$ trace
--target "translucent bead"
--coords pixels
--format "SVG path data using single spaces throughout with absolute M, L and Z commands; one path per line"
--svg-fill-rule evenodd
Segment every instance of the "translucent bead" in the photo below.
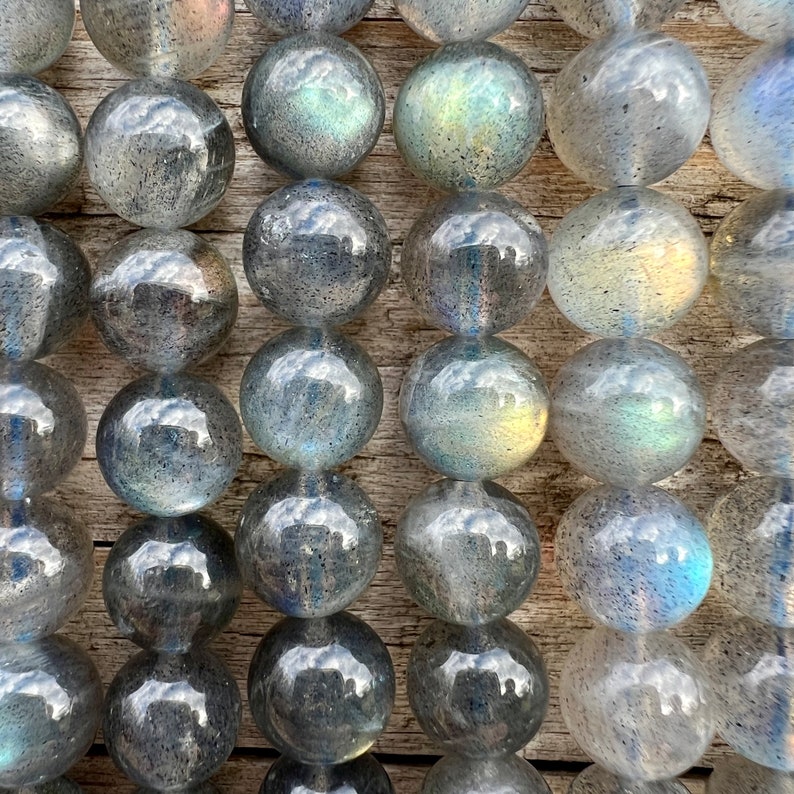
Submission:
M 91 289 L 93 317 L 101 338 L 110 350 L 135 366 L 160 373 L 175 373 L 190 367 L 215 353 L 231 333 L 237 315 L 238 295 L 235 278 L 220 252 L 200 237 L 184 230 L 168 231 L 145 229 L 121 239 L 97 264 Z
M 65 637 L 56 635 L 28 643 L 4 643 L 0 645 L 0 786 L 15 788 L 38 785 L 58 777 L 80 759 L 91 746 L 100 721 L 102 704 L 102 687 L 99 675 L 90 658 L 76 643 Z
M 394 106 L 393 122 L 395 141 L 408 167 L 418 176 L 441 190 L 452 192 L 477 189 L 488 190 L 507 182 L 526 165 L 540 140 L 544 127 L 543 99 L 538 81 L 523 61 L 511 52 L 491 42 L 471 42 L 449 45 L 437 50 L 414 67 L 401 87 Z M 446 2 L 443 6 L 446 19 L 457 19 Z
M 685 465 L 700 444 L 706 425 L 706 401 L 696 375 L 686 362 L 670 349 L 645 339 L 607 339 L 595 342 L 579 350 L 559 371 L 552 385 L 552 433 L 558 449 L 570 463 L 594 479 L 624 487 L 646 485 L 667 478 Z
M 579 774 L 568 790 L 568 794 L 689 794 L 688 789 L 676 780 L 670 780 L 655 782 L 645 782 L 629 780 L 615 776 L 610 772 L 596 765 L 592 765 Z
M 718 759 L 708 780 L 706 789 L 708 794 L 794 794 L 794 773 L 785 773 L 756 764 L 738 755 Z
M 394 550 L 398 572 L 412 599 L 433 615 L 451 623 L 477 625 L 501 618 L 516 610 L 530 594 L 540 570 L 540 540 L 534 522 L 520 501 L 507 490 L 492 482 L 462 482 L 454 480 L 442 480 L 433 484 L 411 501 L 400 519 L 394 538 Z
M 498 338 L 470 339 L 453 337 L 440 341 L 416 359 L 406 375 L 401 389 L 399 408 L 403 426 L 416 452 L 429 467 L 450 478 L 471 481 L 496 478 L 526 463 L 536 451 L 545 436 L 549 409 L 549 393 L 543 377 L 532 361 L 520 350 Z
M 142 226 L 170 229 L 191 224 L 208 214 L 221 200 L 231 179 L 235 160 L 232 130 L 222 111 L 209 96 L 191 84 L 168 78 L 151 77 L 124 83 L 102 100 L 91 117 L 86 131 L 86 161 L 89 178 L 97 191 L 113 211 L 130 222 Z
M 383 534 L 376 510 L 367 496 L 350 478 L 331 472 L 306 472 L 287 470 L 261 486 L 250 495 L 240 514 L 235 540 L 238 562 L 246 583 L 258 597 L 281 612 L 294 617 L 324 617 L 345 609 L 364 591 L 376 573 L 380 562 Z
M 562 672 L 560 683 L 560 701 L 563 718 L 574 739 L 593 760 L 616 775 L 635 781 L 667 780 L 685 771 L 697 762 L 710 743 L 714 733 L 714 697 L 709 685 L 706 669 L 686 645 L 668 633 L 628 634 L 600 627 L 585 635 L 570 652 Z
M 712 144 L 719 158 L 726 167 L 742 180 L 764 190 L 779 188 L 794 188 L 794 159 L 790 156 L 794 145 L 794 124 L 791 107 L 786 100 L 791 94 L 791 75 L 794 70 L 794 38 L 780 43 L 766 45 L 757 49 L 732 69 L 715 94 L 710 129 Z
M 241 716 L 241 699 L 234 677 L 222 660 L 208 651 L 199 649 L 185 655 L 157 654 L 144 651 L 136 655 L 123 666 L 108 688 L 104 709 L 103 734 L 108 751 L 115 764 L 138 785 L 161 791 L 176 791 L 189 789 L 211 777 L 229 756 L 234 747 Z
M 568 25 L 586 37 L 595 39 L 604 37 L 619 31 L 625 31 L 635 29 L 656 29 L 683 4 L 683 0 L 588 0 L 587 4 L 579 0 L 553 0 L 553 6 Z
M 550 790 L 544 779 L 529 763 L 514 755 L 508 755 L 498 758 L 468 758 L 452 755 L 443 758 L 432 767 L 426 776 L 421 790 L 423 794 L 506 794 L 550 794 Z
M 791 409 L 794 404 L 794 340 L 764 339 L 744 348 L 729 358 L 712 393 L 712 412 L 719 438 L 730 453 L 749 469 L 765 475 L 783 477 L 794 477 L 794 416 Z
M 420 636 L 414 646 L 407 666 L 407 686 L 410 705 L 422 730 L 446 752 L 455 752 L 467 757 L 491 757 L 517 752 L 537 733 L 546 711 L 549 697 L 549 683 L 541 655 L 534 643 L 517 625 L 503 618 L 486 626 L 471 628 L 435 621 Z
M 242 111 L 246 134 L 256 153 L 271 167 L 293 178 L 319 177 L 333 178 L 351 171 L 370 153 L 379 136 L 385 119 L 385 97 L 379 77 L 365 56 L 350 43 L 325 33 L 308 33 L 282 40 L 269 48 L 250 70 L 243 89 Z
M 59 777 L 51 781 L 39 785 L 25 786 L 18 788 L 9 789 L 5 788 L 0 789 L 3 794 L 82 794 L 83 789 L 75 783 L 64 777 Z
M 233 617 L 242 596 L 242 582 L 235 559 L 233 541 L 227 532 L 215 522 L 198 514 L 166 519 L 149 517 L 127 529 L 114 544 L 106 561 L 103 574 L 103 595 L 108 612 L 121 634 L 145 649 L 173 653 L 184 653 L 207 643 L 221 632 Z
M 710 90 L 707 78 L 697 58 L 687 46 L 673 38 L 652 31 L 621 31 L 591 44 L 565 65 L 556 80 L 549 102 L 549 134 L 557 155 L 575 175 L 593 185 L 606 188 L 631 185 L 649 185 L 660 181 L 674 172 L 690 158 L 702 140 L 709 121 Z
M 335 467 L 352 458 L 371 438 L 380 420 L 383 404 L 383 387 L 375 364 L 365 351 L 350 339 L 334 331 L 299 328 L 287 331 L 265 343 L 253 357 L 245 370 L 240 389 L 240 407 L 244 423 L 256 444 L 274 460 L 291 467 L 315 470 Z
M 395 692 L 395 676 L 389 653 L 378 635 L 364 622 L 345 611 L 324 618 L 310 619 L 284 618 L 263 637 L 252 659 L 248 679 L 249 704 L 257 726 L 276 749 L 303 763 L 319 765 L 337 764 L 352 760 L 366 752 L 385 728 L 392 710 Z
M 81 15 L 87 31 L 96 47 L 108 61 L 123 71 L 135 77 L 155 76 L 188 79 L 195 77 L 209 67 L 222 54 L 231 33 L 234 16 L 234 0 L 158 0 L 157 4 L 142 0 L 81 0 Z
M 52 0 L 45 5 L 31 4 L 25 0 L 6 0 L 3 6 L 3 22 L 0 26 L 0 72 L 36 74 L 48 68 L 60 58 L 70 42 L 75 23 L 75 3 L 71 0 Z
M 248 9 L 265 25 L 272 31 L 281 36 L 291 35 L 307 31 L 320 31 L 335 35 L 339 35 L 356 25 L 361 20 L 372 5 L 373 0 L 294 0 L 288 4 L 280 0 L 245 0 Z
M 670 327 L 684 317 L 701 294 L 709 273 L 708 246 L 698 224 L 686 208 L 659 192 L 641 187 L 622 187 L 599 194 L 575 208 L 562 221 L 555 232 L 550 248 L 549 291 L 557 307 L 573 323 L 587 332 L 603 336 L 648 336 Z
M 428 321 L 454 334 L 487 335 L 503 331 L 521 321 L 538 303 L 545 287 L 548 264 L 548 251 L 543 233 L 536 219 L 519 204 L 496 193 L 467 193 L 446 198 L 427 209 L 410 230 L 402 248 L 401 267 L 402 280 L 412 300 Z
M 794 37 L 794 8 L 789 0 L 754 0 L 750 2 L 746 0 L 719 0 L 720 8 L 734 26 L 753 38 L 768 41 L 778 41 Z
M 431 41 L 442 44 L 486 39 L 506 29 L 517 19 L 528 4 L 528 0 L 490 0 L 485 4 L 478 0 L 418 0 L 396 0 L 395 5 L 398 12 L 406 23 L 418 34 Z
M 258 794 L 394 794 L 394 790 L 386 771 L 372 755 L 366 754 L 348 763 L 330 766 L 311 766 L 302 764 L 282 755 L 271 767 L 260 789 Z
M 56 371 L 35 362 L 0 362 L 0 494 L 0 498 L 12 501 L 49 491 L 69 473 L 81 458 L 87 435 L 86 415 L 79 395 L 73 385 Z
M 65 198 L 79 180 L 83 159 L 83 142 L 80 124 L 72 108 L 60 93 L 35 78 L 23 75 L 6 73 L 0 75 L 0 148 L 3 152 L 3 177 L 0 181 L 0 215 L 37 215 L 45 212 Z M 25 19 L 30 14 L 26 4 Z
M 222 392 L 213 385 L 188 375 L 148 376 L 132 382 L 119 392 L 107 406 L 99 422 L 96 443 L 97 461 L 107 483 L 118 497 L 143 512 L 165 517 L 182 515 L 196 511 L 217 499 L 234 478 L 242 456 L 242 434 L 237 414 Z
M 0 326 L 0 356 L 12 359 L 30 359 L 41 358 L 54 352 L 74 334 L 88 314 L 88 294 L 91 275 L 90 267 L 80 248 L 68 236 L 52 225 L 29 217 L 8 216 L 0 218 Z
M 717 730 L 722 739 L 738 753 L 756 763 L 785 772 L 794 772 L 794 726 L 791 716 L 794 705 L 794 630 L 769 626 L 743 618 L 728 624 L 711 637 L 704 653 L 704 661 L 709 670 L 717 699 Z
M 34 501 L 0 502 L 0 635 L 5 640 L 24 642 L 51 634 L 59 629 L 83 604 L 91 585 L 93 574 L 93 540 L 87 529 L 66 506 L 46 498 L 39 498 Z
M 312 180 L 288 185 L 269 196 L 255 211 L 248 224 L 243 244 L 243 262 L 248 282 L 257 298 L 271 311 L 298 325 L 319 326 L 345 324 L 360 314 L 375 300 L 387 281 L 391 265 L 391 244 L 386 223 L 377 209 L 367 197 L 347 185 L 323 180 Z
M 566 511 L 557 530 L 555 545 L 557 568 L 566 591 L 584 612 L 598 621 L 621 631 L 647 632 L 670 627 L 682 621 L 698 607 L 707 594 L 712 574 L 713 562 L 708 539 L 698 519 L 683 503 L 661 489 L 649 485 L 628 490 L 606 485 L 591 490 L 579 497 Z

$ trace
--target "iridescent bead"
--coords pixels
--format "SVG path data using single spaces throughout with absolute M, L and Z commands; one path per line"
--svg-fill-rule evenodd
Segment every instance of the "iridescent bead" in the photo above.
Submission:
M 3 18 L 0 22 L 0 72 L 36 74 L 48 68 L 60 58 L 70 42 L 75 23 L 75 5 L 73 0 L 52 0 L 45 4 L 30 3 L 26 0 L 6 0 L 3 5 Z
M 484 626 L 471 628 L 435 621 L 420 636 L 414 646 L 407 667 L 407 687 L 410 706 L 423 732 L 444 750 L 468 757 L 494 757 L 518 751 L 535 735 L 541 724 L 548 705 L 549 685 L 546 671 L 540 652 L 527 634 L 509 620 L 502 619 Z
M 350 43 L 326 33 L 307 33 L 282 40 L 269 48 L 250 70 L 243 89 L 242 110 L 245 131 L 254 150 L 271 167 L 293 178 L 319 177 L 333 178 L 351 171 L 370 153 L 379 136 L 385 119 L 385 97 L 379 77 L 365 56 Z
M 143 648 L 168 653 L 184 653 L 207 643 L 221 632 L 231 620 L 239 604 L 242 593 L 242 581 L 236 563 L 232 538 L 219 524 L 198 514 L 162 519 L 149 517 L 127 529 L 113 545 L 104 567 L 103 578 L 103 595 L 108 612 L 121 634 Z
M 376 510 L 364 492 L 349 478 L 333 472 L 313 472 L 286 470 L 250 494 L 240 514 L 235 540 L 238 562 L 245 581 L 258 597 L 281 612 L 294 617 L 323 617 L 344 610 L 364 591 L 376 573 L 380 560 L 383 534 Z
M 584 36 L 595 39 L 607 36 L 618 31 L 637 29 L 656 29 L 683 4 L 683 0 L 588 0 L 585 4 L 580 0 L 553 0 L 553 6 L 565 22 Z
M 61 775 L 83 756 L 92 743 L 100 721 L 102 704 L 102 687 L 99 675 L 90 658 L 76 643 L 65 637 L 55 635 L 28 643 L 0 643 L 0 786 L 15 788 L 38 785 Z
M 593 185 L 606 188 L 631 185 L 648 185 L 661 181 L 682 166 L 694 153 L 701 141 L 708 125 L 711 94 L 707 78 L 698 60 L 689 48 L 675 39 L 652 31 L 620 31 L 588 46 L 565 65 L 556 80 L 549 102 L 548 124 L 550 137 L 557 155 L 575 175 Z
M 646 339 L 604 339 L 582 348 L 559 370 L 552 386 L 552 433 L 558 449 L 570 463 L 594 479 L 624 487 L 646 485 L 668 477 L 686 464 L 700 443 L 706 425 L 706 401 L 696 375 L 684 360 L 668 348 Z
M 108 751 L 115 764 L 138 785 L 161 791 L 177 791 L 188 790 L 211 777 L 229 756 L 234 747 L 241 716 L 241 699 L 234 677 L 221 659 L 208 651 L 199 649 L 185 655 L 158 654 L 142 651 L 124 665 L 109 686 L 104 707 L 103 734 Z
M 395 691 L 394 671 L 387 649 L 376 633 L 364 622 L 344 611 L 326 618 L 308 619 L 286 618 L 272 628 L 261 641 L 251 662 L 248 680 L 249 705 L 257 725 L 269 742 L 282 752 L 303 763 L 321 765 L 342 763 L 354 759 L 367 751 L 385 728 L 392 710 Z
M 789 0 L 735 0 L 719 0 L 720 8 L 732 23 L 743 32 L 756 39 L 767 41 L 776 41 L 794 37 L 794 7 Z
M 231 333 L 237 314 L 238 296 L 235 278 L 224 258 L 216 248 L 196 235 L 184 230 L 168 231 L 145 229 L 121 239 L 97 264 L 91 288 L 93 318 L 100 336 L 108 348 L 134 366 L 160 373 L 175 373 L 190 367 L 215 353 Z
M 197 511 L 218 498 L 234 478 L 242 456 L 242 432 L 236 412 L 221 391 L 211 384 L 187 375 L 155 376 L 143 377 L 127 385 L 108 404 L 99 422 L 96 441 L 97 462 L 107 483 L 117 496 L 139 510 L 158 516 L 177 516 Z
M 794 147 L 794 112 L 787 98 L 791 95 L 794 66 L 794 38 L 778 43 L 761 46 L 732 69 L 714 96 L 710 130 L 712 144 L 719 158 L 726 167 L 745 182 L 765 190 L 780 188 L 794 188 L 794 159 L 791 154 Z
M 685 207 L 661 193 L 642 187 L 622 187 L 598 194 L 566 215 L 555 232 L 550 246 L 549 291 L 557 307 L 573 323 L 587 332 L 603 336 L 648 336 L 670 327 L 683 318 L 697 300 L 707 280 L 709 269 L 708 246 L 698 224 Z
M 248 224 L 243 244 L 243 262 L 248 282 L 257 298 L 271 311 L 298 325 L 314 326 L 341 325 L 357 317 L 375 300 L 387 281 L 391 265 L 391 244 L 385 220 L 369 199 L 349 186 L 325 180 L 309 180 L 288 185 L 269 196 L 255 211 Z
M 169 229 L 191 224 L 208 214 L 221 200 L 231 179 L 235 160 L 232 130 L 222 111 L 208 95 L 191 84 L 170 78 L 150 77 L 125 83 L 102 100 L 91 117 L 86 132 L 86 163 L 89 177 L 96 190 L 114 212 L 134 224 Z
M 515 176 L 528 162 L 540 139 L 544 126 L 543 99 L 538 81 L 523 61 L 511 52 L 491 42 L 468 42 L 449 45 L 437 50 L 414 67 L 401 87 L 394 106 L 393 122 L 395 141 L 408 167 L 418 176 L 441 190 L 452 192 L 495 188 Z M 446 19 L 456 19 L 445 2 L 444 12 Z
M 366 352 L 353 341 L 335 331 L 298 328 L 289 330 L 265 343 L 252 358 L 244 373 L 240 389 L 240 408 L 244 423 L 253 440 L 268 456 L 287 466 L 312 470 L 333 468 L 352 458 L 371 438 L 380 420 L 383 404 L 383 388 L 376 366 Z
M 570 652 L 561 675 L 559 696 L 563 718 L 573 738 L 592 759 L 616 775 L 635 781 L 655 781 L 673 778 L 697 763 L 711 742 L 714 732 L 715 705 L 706 669 L 685 644 L 668 633 L 630 634 L 599 627 L 585 635 Z
M 329 766 L 311 766 L 302 764 L 282 755 L 271 767 L 259 790 L 259 794 L 394 794 L 394 790 L 386 771 L 372 755 L 366 754 L 348 763 Z
M 467 625 L 487 623 L 507 615 L 517 609 L 530 594 L 538 575 L 541 562 L 540 540 L 534 522 L 520 501 L 507 490 L 492 482 L 462 482 L 454 480 L 442 480 L 431 485 L 411 501 L 399 521 L 394 538 L 394 550 L 398 572 L 412 599 L 433 615 L 449 622 Z
M 0 216 L 0 356 L 12 359 L 36 359 L 53 353 L 75 333 L 88 314 L 88 294 L 91 275 L 90 267 L 82 252 L 69 236 L 50 224 L 25 216 Z
M 740 756 L 731 756 L 718 759 L 707 783 L 706 794 L 794 794 L 794 773 L 785 773 L 756 764 Z
M 45 212 L 65 198 L 78 181 L 83 162 L 83 142 L 80 124 L 72 108 L 60 93 L 35 78 L 23 75 L 6 73 L 0 75 L 0 149 L 3 153 L 3 176 L 0 182 L 0 215 L 37 215 Z
M 0 789 L 1 794 L 82 794 L 83 789 L 75 783 L 64 777 L 59 777 L 51 781 L 42 784 L 9 789 L 5 788 Z
M 592 765 L 578 775 L 568 790 L 568 794 L 689 794 L 688 789 L 676 780 L 671 780 L 652 782 L 635 781 L 617 777 L 610 772 L 596 765 Z
M 356 25 L 361 20 L 372 5 L 373 0 L 296 0 L 286 3 L 281 0 L 245 0 L 248 10 L 272 31 L 281 36 L 296 34 L 306 31 L 321 31 L 335 35 L 339 35 Z
M 528 0 L 490 0 L 486 4 L 480 0 L 395 0 L 395 7 L 406 23 L 418 34 L 431 41 L 438 43 L 460 42 L 486 39 L 506 29 L 517 19 L 528 4 Z
M 496 337 L 477 339 L 451 337 L 441 341 L 416 359 L 405 377 L 400 394 L 400 416 L 407 435 L 417 453 L 429 467 L 450 478 L 469 481 L 495 478 L 523 465 L 536 451 L 545 436 L 549 409 L 549 392 L 541 374 L 532 361 L 518 349 Z
M 93 543 L 88 530 L 64 504 L 44 498 L 39 498 L 34 501 L 0 502 L 0 635 L 5 640 L 24 642 L 51 634 L 59 629 L 83 604 L 91 585 L 93 574 Z
M 503 331 L 521 321 L 538 303 L 545 287 L 548 264 L 548 251 L 544 235 L 536 219 L 519 204 L 496 193 L 475 193 L 451 196 L 429 207 L 415 223 L 406 238 L 402 249 L 401 266 L 402 279 L 411 298 L 428 321 L 454 334 L 487 335 Z
M 497 794 L 551 794 L 550 789 L 541 775 L 528 763 L 519 757 L 512 755 L 496 758 L 469 758 L 451 755 L 443 758 L 432 767 L 426 776 L 421 790 L 422 794 Z
M 155 76 L 188 79 L 195 77 L 205 70 L 222 54 L 231 33 L 234 16 L 234 0 L 159 0 L 155 4 L 145 0 L 81 0 L 80 11 L 86 29 L 94 44 L 106 59 L 123 71 L 135 77 Z
M 87 435 L 86 415 L 79 394 L 71 383 L 56 371 L 36 362 L 4 362 L 0 360 L 0 491 L 0 498 L 12 501 L 49 491 L 69 473 L 81 458 Z

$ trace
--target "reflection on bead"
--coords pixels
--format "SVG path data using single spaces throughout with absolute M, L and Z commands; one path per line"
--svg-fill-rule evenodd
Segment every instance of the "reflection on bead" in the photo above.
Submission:
M 507 794 L 550 794 L 550 790 L 544 779 L 529 763 L 514 755 L 508 755 L 497 758 L 468 758 L 454 755 L 450 755 L 443 758 L 432 767 L 425 778 L 422 788 L 422 794 Z
M 635 781 L 617 777 L 610 772 L 596 765 L 592 765 L 578 775 L 569 788 L 568 794 L 689 794 L 688 789 L 676 780 L 671 780 L 656 782 Z
M 394 794 L 394 790 L 386 771 L 372 755 L 366 754 L 348 763 L 329 766 L 311 766 L 300 763 L 282 755 L 271 767 L 260 789 L 258 794 Z
M 794 36 L 794 6 L 787 0 L 754 0 L 750 2 L 743 0 L 719 0 L 720 8 L 732 23 L 743 32 L 754 38 L 766 41 L 776 41 L 788 39 Z
M 794 794 L 794 773 L 785 773 L 756 764 L 739 756 L 722 757 L 716 761 L 713 771 L 708 780 L 706 789 L 708 794 Z
M 616 32 L 634 29 L 656 29 L 683 4 L 683 0 L 589 0 L 585 4 L 578 0 L 553 0 L 554 7 L 566 23 L 583 35 L 594 39 L 604 37 Z
M 71 39 L 75 21 L 75 5 L 73 0 L 50 0 L 45 4 L 30 3 L 25 0 L 6 0 L 3 5 L 3 21 L 0 27 L 0 72 L 35 74 L 45 70 L 57 61 L 66 49 Z
M 247 7 L 258 19 L 272 31 L 282 36 L 300 33 L 306 31 L 322 31 L 329 34 L 338 35 L 348 30 L 362 20 L 374 0 L 296 0 L 286 3 L 281 0 L 245 0 Z

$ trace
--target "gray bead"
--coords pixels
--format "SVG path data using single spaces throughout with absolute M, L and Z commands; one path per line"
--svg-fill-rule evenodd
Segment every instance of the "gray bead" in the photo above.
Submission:
M 78 181 L 83 161 L 83 142 L 80 124 L 72 108 L 60 93 L 33 77 L 3 72 L 0 76 L 0 149 L 3 153 L 3 177 L 0 181 L 0 215 L 36 215 L 44 213 L 66 197 Z
M 728 756 L 717 760 L 707 783 L 706 794 L 794 794 L 794 773 L 785 773 L 756 764 L 740 756 Z
M 248 680 L 249 704 L 256 723 L 267 739 L 280 751 L 306 764 L 325 765 L 350 761 L 366 752 L 385 728 L 392 710 L 395 691 L 394 671 L 388 651 L 376 633 L 364 622 L 345 612 L 328 617 L 308 620 L 286 618 L 272 628 L 261 641 L 251 662 Z
M 497 758 L 469 758 L 453 755 L 443 758 L 432 767 L 426 776 L 421 790 L 422 794 L 551 794 L 550 789 L 541 775 L 528 762 L 514 755 L 508 755 Z
M 234 748 L 241 717 L 241 698 L 234 677 L 222 659 L 207 650 L 199 649 L 185 655 L 156 654 L 144 651 L 133 657 L 121 669 L 108 688 L 104 709 L 103 734 L 108 751 L 115 764 L 138 785 L 161 791 L 186 791 L 210 778 L 226 760 Z
M 227 532 L 216 522 L 197 514 L 170 519 L 149 517 L 127 529 L 114 544 L 106 561 L 103 576 L 103 595 L 109 615 L 121 633 L 143 648 L 168 653 L 184 653 L 207 643 L 221 632 L 231 620 L 239 604 L 242 593 L 242 581 L 235 561 L 233 541 Z
M 361 21 L 373 3 L 373 0 L 292 0 L 286 3 L 281 0 L 245 0 L 247 7 L 258 19 L 272 31 L 282 36 L 300 33 L 306 31 L 320 31 L 335 35 L 341 34 Z
M 19 788 L 0 788 L 1 794 L 82 794 L 83 789 L 75 783 L 64 777 L 59 777 L 51 781 L 38 785 L 26 786 Z
M 554 7 L 566 23 L 583 35 L 595 39 L 604 37 L 616 32 L 643 29 L 657 29 L 683 4 L 683 0 L 588 0 L 585 4 L 580 0 L 553 0 Z
M 48 68 L 57 61 L 66 49 L 71 39 L 75 21 L 75 5 L 73 0 L 50 0 L 45 4 L 31 3 L 26 0 L 6 0 L 3 4 L 3 16 L 0 22 L 0 71 L 31 74 L 36 74 Z
M 348 763 L 329 766 L 312 766 L 299 763 L 286 756 L 282 756 L 271 766 L 258 794 L 394 794 L 394 790 L 386 772 L 380 763 L 370 754 L 366 754 Z
M 319 177 L 333 178 L 351 171 L 370 153 L 379 136 L 385 119 L 385 97 L 379 77 L 365 56 L 352 44 L 325 33 L 306 33 L 282 40 L 269 48 L 251 69 L 244 85 L 242 99 L 243 122 L 250 142 L 257 154 L 271 167 L 293 178 Z
M 516 625 L 505 618 L 484 626 L 471 628 L 434 621 L 420 636 L 414 646 L 407 666 L 407 686 L 410 705 L 423 731 L 446 752 L 454 752 L 469 757 L 494 757 L 518 751 L 537 733 L 546 712 L 549 696 L 549 681 L 540 652 L 532 640 Z
M 272 194 L 255 211 L 248 224 L 243 243 L 243 262 L 248 282 L 257 298 L 270 310 L 297 325 L 316 326 L 334 326 L 346 323 L 358 316 L 375 300 L 387 281 L 391 265 L 391 243 L 385 221 L 373 203 L 362 194 L 347 185 L 323 180 L 310 180 L 288 185 Z
M 720 8 L 732 23 L 743 32 L 754 38 L 766 41 L 779 41 L 794 37 L 794 6 L 787 0 L 755 0 L 751 2 L 744 0 L 719 0 Z
M 234 142 L 231 128 L 222 111 L 208 95 L 191 84 L 169 78 L 149 77 L 125 83 L 102 100 L 91 117 L 86 132 L 86 161 L 89 178 L 96 189 L 112 210 L 125 219 L 138 225 L 169 229 L 191 224 L 208 214 L 221 200 L 231 180 L 235 159 Z
M 569 788 L 568 794 L 689 794 L 688 789 L 676 780 L 670 780 L 655 782 L 647 782 L 635 781 L 617 777 L 610 772 L 596 765 L 592 765 L 578 775 Z
M 174 373 L 187 369 L 214 354 L 230 335 L 237 316 L 238 294 L 235 278 L 220 251 L 200 237 L 184 230 L 168 231 L 145 229 L 126 237 L 111 248 L 96 266 L 91 291 L 93 318 L 103 342 L 113 352 L 135 366 L 159 373 Z
M 15 359 L 30 359 L 41 358 L 54 352 L 72 336 L 88 314 L 88 296 L 91 274 L 89 265 L 81 250 L 70 237 L 48 223 L 24 216 L 0 216 L 0 357 Z
M 380 562 L 383 534 L 376 510 L 366 495 L 353 480 L 336 473 L 287 470 L 261 486 L 250 495 L 241 512 L 235 538 L 237 558 L 244 580 L 257 596 L 276 609 L 290 616 L 303 618 L 328 616 L 346 608 L 364 591 L 376 573 Z

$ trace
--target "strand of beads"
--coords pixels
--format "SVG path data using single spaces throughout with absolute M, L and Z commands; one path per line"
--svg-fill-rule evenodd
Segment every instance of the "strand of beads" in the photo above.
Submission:
M 520 58 L 484 39 L 510 25 L 524 9 L 527 0 L 484 4 L 470 0 L 452 3 L 404 0 L 396 5 L 410 27 L 443 46 L 412 69 L 398 95 L 394 112 L 394 134 L 401 154 L 415 174 L 452 195 L 431 206 L 415 223 L 402 246 L 402 282 L 427 321 L 453 334 L 421 355 L 406 374 L 400 397 L 400 416 L 409 439 L 422 461 L 448 478 L 434 483 L 410 502 L 398 525 L 394 541 L 398 571 L 411 596 L 437 619 L 417 639 L 408 664 L 407 681 L 409 703 L 423 731 L 449 755 L 430 770 L 423 785 L 424 794 L 484 794 L 495 791 L 549 792 L 546 783 L 533 767 L 515 755 L 538 731 L 548 703 L 548 680 L 540 653 L 530 638 L 506 616 L 519 607 L 531 592 L 540 568 L 539 536 L 532 518 L 516 497 L 492 481 L 530 460 L 545 436 L 549 397 L 543 377 L 526 354 L 495 336 L 530 314 L 544 290 L 548 262 L 546 241 L 536 219 L 520 205 L 490 190 L 509 180 L 529 161 L 543 131 L 543 103 L 538 81 Z
M 248 686 L 251 711 L 261 732 L 282 754 L 261 785 L 261 794 L 297 794 L 304 791 L 391 794 L 393 788 L 383 767 L 367 752 L 389 721 L 395 693 L 393 666 L 385 645 L 367 624 L 343 610 L 364 592 L 377 571 L 382 550 L 382 528 L 374 505 L 354 480 L 333 470 L 355 456 L 374 434 L 382 413 L 383 389 L 377 367 L 363 348 L 335 329 L 357 317 L 376 299 L 390 274 L 391 244 L 385 222 L 369 198 L 334 179 L 352 170 L 373 149 L 384 123 L 385 97 L 377 73 L 359 50 L 337 36 L 362 19 L 372 0 L 348 2 L 246 0 L 255 16 L 277 34 L 295 34 L 270 46 L 249 72 L 242 98 L 243 122 L 252 147 L 269 166 L 297 180 L 272 194 L 253 212 L 244 237 L 243 262 L 251 290 L 270 311 L 298 326 L 266 342 L 249 362 L 240 387 L 242 420 L 257 446 L 276 462 L 290 467 L 256 489 L 245 503 L 238 522 L 236 552 L 246 582 L 263 602 L 288 615 L 264 636 L 251 661 Z

